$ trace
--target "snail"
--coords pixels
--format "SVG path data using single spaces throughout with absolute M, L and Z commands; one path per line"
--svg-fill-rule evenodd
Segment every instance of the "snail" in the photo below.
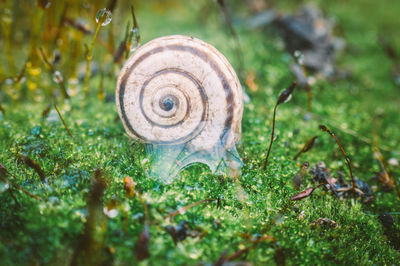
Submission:
M 234 70 L 226 58 L 215 48 L 209 44 L 196 38 L 178 35 L 157 38 L 143 45 L 132 54 L 123 67 L 118 78 L 116 90 L 116 103 L 119 115 L 128 136 L 136 140 L 146 143 L 153 156 L 151 170 L 152 174 L 168 182 L 182 169 L 193 163 L 199 162 L 208 165 L 214 173 L 221 164 L 221 162 L 236 170 L 242 163 L 234 145 L 239 142 L 241 137 L 241 124 L 243 109 L 243 97 L 241 85 Z

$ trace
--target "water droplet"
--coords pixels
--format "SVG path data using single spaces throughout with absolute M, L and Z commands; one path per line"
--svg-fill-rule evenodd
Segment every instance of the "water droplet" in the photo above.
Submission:
M 135 52 L 136 50 L 139 46 L 140 45 L 138 39 L 139 41 L 139 36 L 138 27 L 137 29 L 136 27 L 131 30 L 132 34 L 132 39 L 133 37 L 134 42 L 131 44 L 130 49 L 131 52 Z
M 50 123 L 54 123 L 59 121 L 59 118 L 57 113 L 56 110 L 52 109 L 46 119 L 46 121 Z
M 38 0 L 37 3 L 40 8 L 45 9 L 49 8 L 51 4 L 52 3 L 48 0 Z
M 110 210 L 106 207 L 104 207 L 103 210 L 104 214 L 110 218 L 115 218 L 118 214 L 118 210 L 116 209 L 110 209 Z
M 5 84 L 8 85 L 13 85 L 14 84 L 14 80 L 12 78 L 8 78 L 5 80 Z
M 399 161 L 395 158 L 390 158 L 388 161 L 388 163 L 392 166 L 398 166 L 399 165 Z
M 281 103 L 286 103 L 290 101 L 292 98 L 292 94 L 291 94 Z M 281 95 L 285 90 L 286 89 L 283 89 L 280 94 Z
M 139 46 L 139 43 L 135 42 L 131 45 L 130 50 L 131 52 L 135 52 Z
M 96 15 L 96 23 L 101 23 L 102 26 L 106 26 L 107 25 L 111 22 L 112 18 L 112 14 L 111 11 L 105 8 L 103 8 L 98 11 Z
M 144 165 L 148 163 L 149 161 L 149 159 L 148 158 L 144 158 L 141 162 L 142 165 Z
M 12 20 L 12 14 L 10 10 L 11 9 L 5 8 L 3 11 L 3 13 L 1 17 L 2 21 L 6 24 L 11 24 Z
M 302 65 L 304 64 L 304 55 L 301 51 L 297 50 L 294 53 L 294 55 L 299 64 Z
M 395 77 L 395 83 L 398 85 L 400 85 L 400 75 L 399 75 Z
M 40 126 L 36 126 L 31 130 L 31 134 L 35 136 L 39 136 L 41 132 L 41 128 Z
M 58 83 L 59 84 L 63 82 L 63 77 L 60 71 L 55 71 L 53 75 L 53 78 L 54 82 Z
M 0 182 L 0 193 L 2 193 L 9 189 L 9 184 L 7 181 L 6 183 Z

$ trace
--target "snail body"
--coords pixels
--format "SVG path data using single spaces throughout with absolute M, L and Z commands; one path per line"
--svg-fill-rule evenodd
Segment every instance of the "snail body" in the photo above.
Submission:
M 242 89 L 234 70 L 225 57 L 212 46 L 198 39 L 180 35 L 175 35 L 155 39 L 140 47 L 128 60 L 122 69 L 118 79 L 116 91 L 116 103 L 119 114 L 128 135 L 137 140 L 152 145 L 153 149 L 158 151 L 156 157 L 163 161 L 158 163 L 163 173 L 168 172 L 168 176 L 175 175 L 179 170 L 196 161 L 206 163 L 213 170 L 220 159 L 226 159 L 226 151 L 235 151 L 235 145 L 241 138 L 241 123 L 243 108 L 243 100 Z M 181 154 L 185 154 L 176 167 L 171 167 Z M 174 171 L 164 171 L 166 167 L 178 169 Z

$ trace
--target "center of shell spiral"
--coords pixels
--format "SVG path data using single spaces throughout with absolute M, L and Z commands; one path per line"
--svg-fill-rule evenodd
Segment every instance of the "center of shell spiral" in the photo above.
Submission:
M 179 103 L 177 98 L 175 96 L 171 95 L 167 95 L 161 100 L 159 104 L 162 109 L 166 111 L 170 111 L 174 106 L 174 105 Z

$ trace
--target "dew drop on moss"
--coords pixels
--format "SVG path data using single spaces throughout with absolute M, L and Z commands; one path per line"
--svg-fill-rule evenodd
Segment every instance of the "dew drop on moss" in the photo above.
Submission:
M 135 27 L 131 29 L 133 38 L 135 41 L 131 44 L 130 49 L 131 52 L 135 52 L 136 50 L 139 46 L 138 37 L 137 37 L 139 33 L 138 30 L 139 29 Z
M 9 184 L 8 182 L 4 183 L 0 181 L 0 193 L 2 193 L 9 189 Z
M 103 8 L 98 11 L 96 15 L 96 23 L 101 23 L 102 26 L 106 26 L 107 25 L 111 22 L 112 18 L 112 14 L 111 11 L 105 8 Z
M 12 14 L 10 10 L 11 9 L 6 8 L 3 10 L 3 14 L 1 15 L 1 19 L 4 24 L 11 24 L 12 22 Z
M 58 83 L 59 84 L 63 82 L 63 77 L 61 73 L 59 72 L 61 71 L 55 71 L 53 75 L 53 78 L 54 82 Z
M 294 52 L 294 56 L 300 65 L 304 64 L 304 55 L 301 51 L 297 50 Z

